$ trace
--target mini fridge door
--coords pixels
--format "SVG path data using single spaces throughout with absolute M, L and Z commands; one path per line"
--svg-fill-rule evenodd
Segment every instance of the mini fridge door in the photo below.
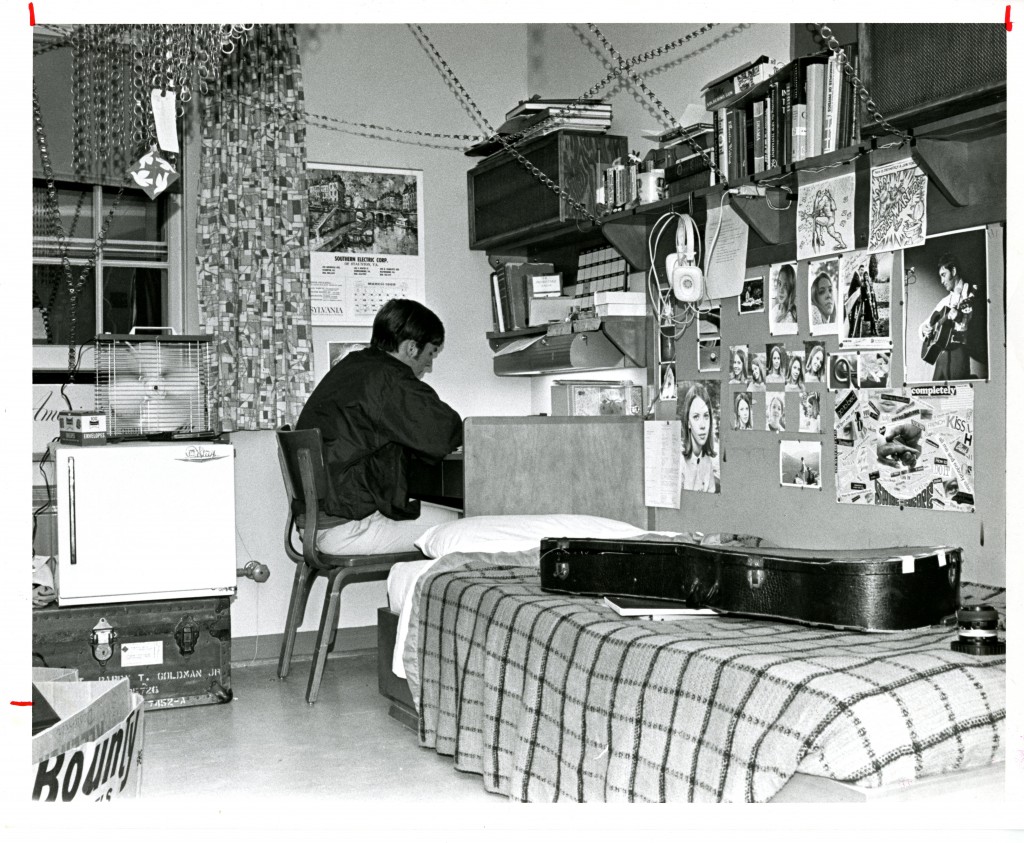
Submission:
M 230 595 L 236 588 L 234 497 L 234 447 L 228 443 L 192 442 L 126 443 L 87 447 L 60 444 L 53 449 L 57 491 L 58 553 L 55 579 L 58 605 L 68 605 Z

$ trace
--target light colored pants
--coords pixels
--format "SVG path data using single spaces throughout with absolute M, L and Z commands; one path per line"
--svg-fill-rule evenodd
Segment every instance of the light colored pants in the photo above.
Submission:
M 319 531 L 317 541 L 318 549 L 325 553 L 337 555 L 364 555 L 416 551 L 415 542 L 430 526 L 457 519 L 459 512 L 422 504 L 420 518 L 414 520 L 394 521 L 377 512 L 363 519 L 351 521 Z

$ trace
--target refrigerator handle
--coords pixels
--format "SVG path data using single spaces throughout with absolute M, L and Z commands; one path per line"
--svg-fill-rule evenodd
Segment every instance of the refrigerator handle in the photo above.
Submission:
M 70 559 L 69 561 L 71 565 L 76 565 L 77 561 L 76 536 L 76 499 L 75 480 L 74 457 L 68 457 L 68 479 L 69 501 L 69 522 L 70 534 L 69 541 Z

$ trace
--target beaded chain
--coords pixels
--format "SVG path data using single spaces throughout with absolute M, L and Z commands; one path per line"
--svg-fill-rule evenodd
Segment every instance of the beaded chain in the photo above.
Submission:
M 829 48 L 839 59 L 842 65 L 843 72 L 848 76 L 856 93 L 873 119 L 890 133 L 900 137 L 905 141 L 911 140 L 911 135 L 891 125 L 880 112 L 876 104 L 861 79 L 857 76 L 844 51 L 840 46 L 828 24 L 816 24 L 822 37 L 826 42 Z

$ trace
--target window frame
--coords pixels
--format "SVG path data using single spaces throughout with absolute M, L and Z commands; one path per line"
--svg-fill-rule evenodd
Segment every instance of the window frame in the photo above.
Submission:
M 80 333 L 81 359 L 78 372 L 95 371 L 94 346 L 88 341 L 103 329 L 103 268 L 129 267 L 164 270 L 166 274 L 164 310 L 168 327 L 182 334 L 184 319 L 183 256 L 185 246 L 183 218 L 183 194 L 179 191 L 166 193 L 162 198 L 166 201 L 165 241 L 123 240 L 108 240 L 100 251 L 96 259 L 94 292 L 96 323 L 89 334 Z M 66 183 L 92 189 L 93 229 L 89 238 L 77 237 L 69 240 L 69 251 L 78 252 L 78 256 L 69 257 L 72 269 L 75 273 L 89 262 L 89 258 L 80 256 L 84 251 L 90 254 L 109 207 L 104 210 L 104 189 L 110 186 L 100 183 L 62 181 Z M 48 344 L 32 340 L 32 370 L 51 372 L 68 369 L 68 344 Z M 109 258 L 104 255 L 119 244 L 127 245 L 162 241 L 166 247 L 166 259 L 141 261 L 122 258 Z M 51 249 L 50 238 L 33 238 L 32 265 L 62 265 L 60 256 L 35 256 L 36 243 L 45 242 Z M 34 174 L 34 180 L 40 177 Z

